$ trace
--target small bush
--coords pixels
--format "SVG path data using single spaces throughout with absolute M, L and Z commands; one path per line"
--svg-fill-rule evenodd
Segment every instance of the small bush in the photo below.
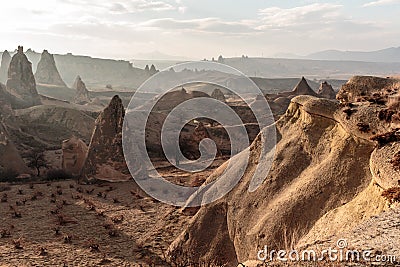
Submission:
M 382 121 L 391 122 L 392 120 L 392 116 L 396 113 L 393 110 L 389 109 L 384 109 L 379 111 L 378 118 Z
M 64 180 L 68 180 L 73 178 L 72 175 L 69 174 L 63 170 L 59 169 L 55 169 L 57 170 L 51 170 L 47 172 L 46 180 L 51 181 Z
M 382 196 L 391 203 L 398 202 L 400 202 L 400 187 L 395 187 L 387 190 L 382 193 Z
M 13 182 L 17 181 L 17 179 L 18 173 L 12 170 L 8 169 L 0 169 L 0 182 Z
M 398 129 L 382 134 L 379 134 L 372 137 L 370 139 L 377 142 L 378 143 L 378 147 L 382 147 L 390 143 L 400 141 L 400 136 L 398 132 L 400 130 Z
M 394 167 L 396 170 L 400 171 L 400 151 L 396 153 L 394 157 L 391 161 L 391 163 Z

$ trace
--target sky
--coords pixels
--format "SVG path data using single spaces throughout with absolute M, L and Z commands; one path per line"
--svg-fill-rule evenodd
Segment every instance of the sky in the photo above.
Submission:
M 327 49 L 369 51 L 400 46 L 400 0 L 345 0 L 341 1 L 239 0 L 39 0 L 19 0 L 17 1 L 3 1 L 1 5 L 0 28 L 0 50 L 14 50 L 19 44 L 39 52 L 46 48 L 52 53 L 64 54 L 70 52 L 74 54 L 106 58 L 126 59 L 174 56 L 187 59 L 201 59 L 222 56 L 229 57 L 245 55 L 256 57 L 270 57 L 289 54 L 305 55 Z

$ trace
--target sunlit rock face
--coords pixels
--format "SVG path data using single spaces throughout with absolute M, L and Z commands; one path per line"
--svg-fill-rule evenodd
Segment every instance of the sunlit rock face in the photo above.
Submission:
M 8 92 L 17 98 L 22 100 L 26 106 L 31 106 L 40 105 L 41 101 L 38 93 L 36 87 L 36 82 L 32 70 L 32 64 L 28 60 L 26 56 L 23 52 L 23 47 L 20 46 L 17 53 L 13 56 L 9 66 L 8 75 L 8 79 L 6 84 L 6 88 Z
M 97 118 L 91 141 L 89 147 L 88 155 L 85 164 L 83 168 L 82 177 L 85 180 L 90 180 L 121 181 L 125 181 L 131 179 L 131 176 L 127 167 L 124 156 L 122 144 L 122 131 L 125 112 L 122 101 L 118 96 L 114 96 L 109 105 L 101 113 Z
M 36 82 L 39 84 L 54 85 L 59 86 L 66 87 L 65 83 L 62 79 L 56 66 L 55 59 L 54 61 L 54 56 L 51 54 L 46 50 L 44 50 L 41 56 L 41 58 L 37 66 L 37 69 L 35 74 Z
M 81 172 L 84 165 L 88 149 L 87 145 L 80 139 L 76 137 L 73 137 L 69 139 L 62 142 L 62 167 L 64 171 L 74 176 L 79 176 Z

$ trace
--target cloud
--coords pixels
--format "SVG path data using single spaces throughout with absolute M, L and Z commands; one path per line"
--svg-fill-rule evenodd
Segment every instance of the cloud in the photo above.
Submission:
M 89 6 L 103 9 L 103 11 L 109 11 L 113 13 L 121 14 L 130 13 L 134 13 L 148 11 L 157 11 L 155 12 L 173 10 L 180 11 L 181 5 L 180 7 L 179 3 L 171 4 L 165 1 L 160 0 L 156 1 L 150 0 L 121 0 L 110 3 L 110 1 L 100 0 L 96 1 L 90 0 L 57 0 L 63 3 L 73 5 L 78 7 Z
M 400 3 L 400 0 L 377 0 L 379 1 L 375 1 L 367 3 L 362 6 L 366 7 L 381 6 L 387 5 L 396 4 Z
M 236 22 L 224 21 L 219 18 L 204 18 L 200 19 L 180 20 L 172 18 L 163 18 L 161 19 L 156 19 L 147 21 L 140 24 L 140 26 L 155 29 L 180 30 L 184 30 L 194 32 L 201 32 L 222 33 L 226 34 L 233 33 L 237 33 L 235 34 L 254 32 L 255 30 L 252 26 L 253 21 L 242 21 Z
M 260 29 L 278 29 L 295 26 L 314 25 L 314 26 L 334 20 L 340 17 L 341 15 L 339 11 L 342 7 L 341 5 L 332 4 L 328 3 L 315 3 L 309 5 L 291 8 L 272 7 L 259 10 L 259 15 L 261 18 L 262 25 L 257 28 Z

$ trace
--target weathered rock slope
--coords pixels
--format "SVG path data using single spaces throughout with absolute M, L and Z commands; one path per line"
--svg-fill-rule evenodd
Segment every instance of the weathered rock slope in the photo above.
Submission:
M 278 140 L 271 170 L 260 187 L 254 193 L 247 190 L 257 165 L 263 162 L 258 159 L 261 152 L 261 133 L 250 148 L 250 163 L 238 186 L 222 199 L 214 203 L 202 207 L 182 234 L 170 247 L 170 256 L 175 257 L 183 257 L 190 255 L 194 262 L 211 261 L 234 266 L 239 262 L 256 259 L 258 250 L 266 245 L 272 248 L 281 249 L 310 244 L 356 226 L 372 216 L 378 214 L 387 207 L 381 195 L 383 190 L 398 182 L 400 178 L 400 172 L 388 164 L 398 150 L 396 132 L 393 128 L 392 118 L 385 118 L 382 114 L 387 108 L 385 99 L 399 90 L 393 83 L 370 77 L 357 77 L 344 86 L 340 94 L 341 104 L 334 101 L 307 96 L 300 96 L 293 98 L 287 112 L 276 124 Z M 243 168 L 245 152 L 234 158 L 236 168 Z M 389 170 L 377 176 L 371 169 L 382 164 Z M 226 167 L 226 163 L 208 179 L 217 179 Z M 370 97 L 358 103 L 349 101 L 363 95 Z M 370 138 L 379 141 L 381 147 L 391 147 L 382 152 Z M 369 96 L 373 92 L 380 92 L 383 101 L 376 103 L 377 95 Z M 387 141 L 375 136 L 392 133 Z M 368 85 L 371 81 L 374 86 L 370 90 Z M 263 133 L 269 132 L 264 128 Z

